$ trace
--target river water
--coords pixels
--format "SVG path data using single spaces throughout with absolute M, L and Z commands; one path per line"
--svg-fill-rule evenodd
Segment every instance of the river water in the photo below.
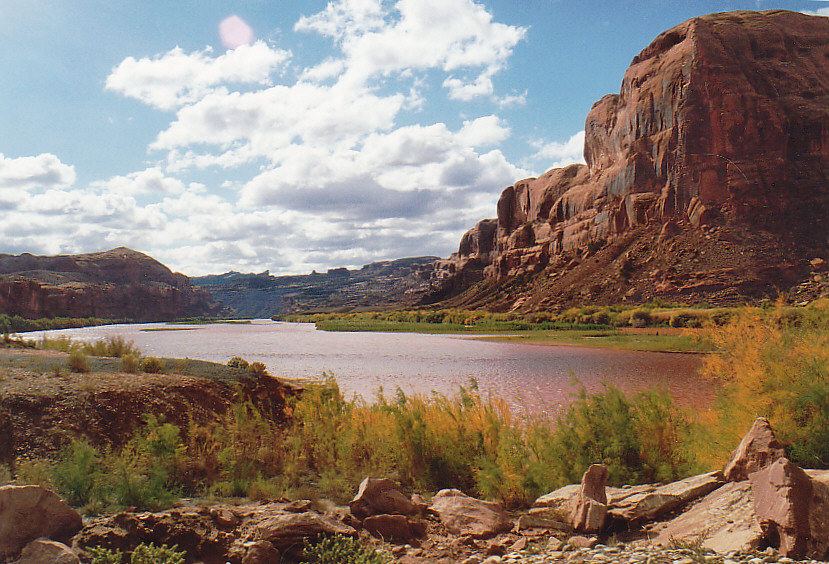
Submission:
M 234 356 L 264 363 L 273 375 L 294 379 L 321 379 L 327 374 L 335 377 L 342 390 L 349 396 L 358 394 L 370 401 L 381 387 L 389 398 L 398 387 L 408 394 L 416 392 L 452 394 L 475 378 L 481 391 L 503 398 L 518 412 L 556 414 L 583 385 L 589 391 L 600 390 L 604 381 L 631 393 L 655 388 L 667 390 L 679 403 L 696 408 L 706 407 L 713 398 L 713 386 L 697 374 L 703 360 L 699 355 L 637 352 L 567 346 L 547 346 L 480 341 L 464 336 L 415 334 L 317 331 L 312 324 L 297 324 L 257 320 L 249 324 L 174 325 L 154 324 L 114 325 L 38 333 L 51 336 L 68 335 L 77 340 L 94 341 L 110 335 L 119 335 L 134 342 L 144 355 L 201 359 L 224 363 Z M 146 331 L 159 328 L 175 330 Z

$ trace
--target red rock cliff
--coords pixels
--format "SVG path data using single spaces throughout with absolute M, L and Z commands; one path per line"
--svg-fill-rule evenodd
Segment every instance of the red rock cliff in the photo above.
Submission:
M 829 19 L 778 10 L 761 12 L 730 12 L 694 18 L 661 34 L 635 58 L 625 74 L 619 94 L 607 95 L 594 104 L 586 119 L 584 153 L 586 164 L 551 170 L 540 177 L 523 180 L 503 191 L 497 206 L 497 227 L 490 241 L 477 244 L 495 252 L 477 253 L 475 246 L 464 245 L 452 259 L 460 270 L 473 258 L 488 264 L 486 275 L 502 281 L 523 273 L 536 272 L 568 253 L 585 253 L 624 237 L 639 226 L 674 221 L 693 229 L 712 222 L 723 225 L 737 223 L 778 235 L 785 244 L 793 244 L 807 254 L 827 247 L 829 208 Z
M 185 275 L 173 272 L 161 263 L 142 253 L 122 247 L 110 251 L 77 255 L 37 256 L 26 253 L 19 255 L 0 255 L 0 313 L 31 318 L 72 317 L 94 317 L 110 319 L 167 320 L 181 317 L 217 314 L 220 308 L 209 294 L 194 287 Z

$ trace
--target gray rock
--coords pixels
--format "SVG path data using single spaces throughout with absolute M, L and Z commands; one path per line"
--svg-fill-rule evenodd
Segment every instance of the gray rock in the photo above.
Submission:
M 725 483 L 722 474 L 716 471 L 691 477 L 675 482 L 661 486 L 650 486 L 624 496 L 618 495 L 610 500 L 608 513 L 615 518 L 627 521 L 631 523 L 648 521 L 684 505 L 707 494 L 721 486 Z

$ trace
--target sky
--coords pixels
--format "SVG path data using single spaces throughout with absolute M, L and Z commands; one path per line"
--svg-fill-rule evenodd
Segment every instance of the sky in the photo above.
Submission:
M 64 254 L 100 251 L 126 245 L 190 276 L 230 271 L 299 274 L 410 256 L 447 256 L 456 250 L 462 234 L 481 219 L 493 216 L 502 189 L 554 167 L 582 161 L 583 123 L 591 105 L 605 94 L 617 92 L 631 59 L 661 32 L 692 17 L 720 11 L 785 9 L 829 16 L 829 1 L 568 0 L 243 0 L 0 0 L 0 253 Z

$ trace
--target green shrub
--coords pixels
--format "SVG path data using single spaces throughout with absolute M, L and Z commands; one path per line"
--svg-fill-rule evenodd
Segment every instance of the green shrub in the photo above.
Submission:
M 254 377 L 260 377 L 268 375 L 268 371 L 264 363 L 258 362 L 254 362 L 249 365 L 247 369 L 249 374 Z
M 243 370 L 247 370 L 250 364 L 244 359 L 237 356 L 233 356 L 227 363 L 228 366 L 238 368 Z
M 371 547 L 362 545 L 358 539 L 343 535 L 335 535 L 323 538 L 316 543 L 312 544 L 306 541 L 304 555 L 310 562 L 318 564 L 387 564 L 393 561 L 392 557 L 387 553 L 377 551 Z
M 141 371 L 147 373 L 155 374 L 159 373 L 163 373 L 165 369 L 165 364 L 164 360 L 153 357 L 146 357 L 141 360 L 139 366 Z
M 16 477 L 14 482 L 19 485 L 40 485 L 47 489 L 55 490 L 54 473 L 54 464 L 48 460 L 36 458 L 17 461 L 16 466 Z
M 158 546 L 151 544 L 145 544 L 143 543 L 138 545 L 130 555 L 130 564 L 184 564 L 186 553 L 176 551 L 177 546 L 175 545 L 171 548 L 166 545 Z M 92 564 L 120 564 L 123 559 L 123 553 L 119 550 L 112 550 L 101 547 L 90 547 L 86 550 L 92 555 Z
M 89 366 L 87 356 L 85 353 L 80 350 L 76 349 L 69 352 L 68 363 L 69 369 L 74 372 L 81 373 L 85 373 L 89 372 Z
M 94 492 L 96 475 L 100 465 L 100 455 L 97 449 L 84 441 L 75 441 L 65 448 L 58 463 L 53 468 L 54 481 L 59 491 L 69 504 L 77 507 L 87 505 L 91 500 Z
M 630 325 L 634 327 L 645 327 L 649 325 L 651 321 L 651 313 L 649 309 L 643 308 L 637 308 L 631 312 L 630 319 Z
M 125 372 L 132 374 L 136 373 L 139 369 L 139 358 L 133 354 L 129 353 L 121 356 L 121 364 L 124 371 Z

